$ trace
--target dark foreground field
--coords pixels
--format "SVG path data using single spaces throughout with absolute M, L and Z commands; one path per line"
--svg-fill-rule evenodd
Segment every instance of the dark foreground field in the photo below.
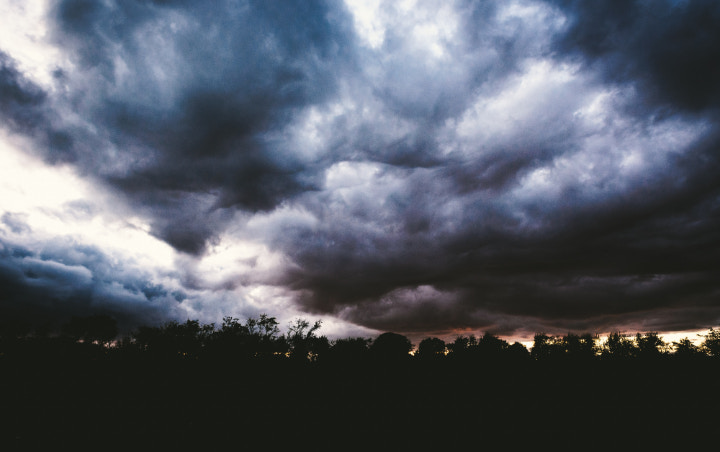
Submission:
M 278 450 L 282 449 L 391 450 L 471 448 L 475 450 L 532 450 L 542 446 L 578 450 L 683 450 L 716 442 L 720 417 L 720 367 L 715 359 L 669 359 L 619 361 L 541 362 L 530 359 L 490 359 L 460 362 L 447 359 L 386 361 L 381 360 L 300 362 L 285 359 L 233 360 L 217 357 L 164 359 L 146 354 L 113 352 L 91 344 L 0 356 L 0 386 L 2 390 L 2 442 L 14 450 L 47 450 L 89 448 L 96 450 Z

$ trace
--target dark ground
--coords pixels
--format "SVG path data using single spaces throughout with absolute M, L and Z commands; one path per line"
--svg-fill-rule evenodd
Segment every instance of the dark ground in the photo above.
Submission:
M 80 347 L 72 351 L 48 350 L 43 353 L 5 355 L 0 358 L 2 397 L 2 443 L 12 445 L 7 450 L 71 450 L 90 448 L 94 450 L 206 450 L 220 447 L 224 450 L 336 449 L 375 450 L 449 449 L 459 447 L 523 450 L 549 447 L 578 450 L 624 449 L 649 450 L 683 450 L 715 442 L 720 418 L 720 365 L 713 359 L 570 363 L 537 362 L 533 360 L 469 362 L 408 360 L 401 362 L 306 363 L 286 360 L 238 361 L 215 359 L 160 359 L 151 356 L 109 353 L 98 347 Z

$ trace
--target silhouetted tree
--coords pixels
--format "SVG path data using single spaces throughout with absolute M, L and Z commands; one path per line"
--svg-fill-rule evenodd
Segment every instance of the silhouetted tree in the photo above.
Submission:
M 248 319 L 246 323 L 251 335 L 257 337 L 259 341 L 256 356 L 265 358 L 284 355 L 288 350 L 288 345 L 284 338 L 280 336 L 279 324 L 275 317 L 272 317 L 262 313 L 257 320 L 253 318 Z
M 287 335 L 287 340 L 290 350 L 290 357 L 294 359 L 303 360 L 316 360 L 329 349 L 329 342 L 326 337 L 322 336 L 318 337 L 315 333 L 321 326 L 321 321 L 317 321 L 311 326 L 307 320 L 303 319 L 296 319 L 289 327 Z
M 208 344 L 209 354 L 214 357 L 220 359 L 230 359 L 247 358 L 253 356 L 256 350 L 254 344 L 251 344 L 249 329 L 237 318 L 228 316 L 224 317 L 220 328 L 214 331 L 209 339 Z
M 223 350 L 228 351 L 232 350 L 232 355 L 248 357 L 287 351 L 284 342 L 279 335 L 279 324 L 275 318 L 263 314 L 258 318 L 249 317 L 244 324 L 240 319 L 228 316 L 224 317 L 220 328 L 213 332 L 210 343 L 216 351 Z
M 638 353 L 638 348 L 634 340 L 624 334 L 618 332 L 614 332 L 609 334 L 607 339 L 603 346 L 602 355 L 603 357 L 615 359 L 628 359 L 636 357 Z
M 524 360 L 529 358 L 530 354 L 529 350 L 523 344 L 519 342 L 515 342 L 508 347 L 506 352 L 508 357 L 511 359 L 518 361 Z
M 553 358 L 563 357 L 565 354 L 565 344 L 561 338 L 554 336 L 550 336 L 544 333 L 537 333 L 534 337 L 534 342 L 531 351 L 531 357 L 536 360 L 545 360 Z
M 241 323 L 239 319 L 229 316 L 223 317 L 223 321 L 220 327 L 216 332 L 216 336 L 225 337 L 241 337 L 245 336 L 249 334 L 249 328 L 245 325 Z
M 329 352 L 329 355 L 333 361 L 347 363 L 355 362 L 360 363 L 367 357 L 369 346 L 371 339 L 356 337 L 354 338 L 347 338 L 337 339 L 332 342 Z
M 638 333 L 636 334 L 635 341 L 637 348 L 637 356 L 648 359 L 653 359 L 665 354 L 669 351 L 669 345 L 660 338 L 657 332 L 649 332 L 644 334 Z
M 144 326 L 139 326 L 132 336 L 132 343 L 142 351 L 153 352 L 158 352 L 162 346 L 162 330 L 160 327 Z
M 594 358 L 598 352 L 597 343 L 598 337 L 589 333 L 585 333 L 581 335 L 577 335 L 569 333 L 562 338 L 562 342 L 561 344 L 565 355 L 568 360 L 577 361 L 587 361 Z
M 171 356 L 177 356 L 189 358 L 197 358 L 214 331 L 214 324 L 205 325 L 201 325 L 198 320 L 188 320 L 184 323 L 180 323 L 173 321 L 167 323 L 161 327 L 140 327 L 134 336 L 136 344 L 142 349 Z
M 444 341 L 438 338 L 434 337 L 430 337 L 422 340 L 419 344 L 416 356 L 421 359 L 437 359 L 445 356 L 446 350 L 446 345 Z
M 412 349 L 412 343 L 408 338 L 402 335 L 390 332 L 386 332 L 378 336 L 372 343 L 369 350 L 373 357 L 386 361 L 399 361 L 408 358 L 409 354 Z
M 326 336 L 322 335 L 311 338 L 308 356 L 309 361 L 317 361 L 326 358 L 329 352 L 330 348 L 330 341 Z
M 674 354 L 675 357 L 686 359 L 689 358 L 695 358 L 703 356 L 703 352 L 701 348 L 696 345 L 688 338 L 684 338 L 676 342 L 673 342 Z
M 549 359 L 570 362 L 586 362 L 593 359 L 597 355 L 598 351 L 597 343 L 598 337 L 589 333 L 585 333 L 581 335 L 570 333 L 564 336 L 549 336 L 543 333 L 537 333 L 534 338 L 534 344 L 532 348 L 531 355 L 534 359 L 544 360 Z
M 710 328 L 709 333 L 700 336 L 705 338 L 704 339 L 701 345 L 702 350 L 711 357 L 720 358 L 720 329 Z
M 448 350 L 448 356 L 456 360 L 466 361 L 470 359 L 473 355 L 477 356 L 478 339 L 472 334 L 468 336 L 458 335 L 452 343 L 446 345 Z
M 479 340 L 477 346 L 479 355 L 484 358 L 489 359 L 495 359 L 500 358 L 510 345 L 506 341 L 490 333 L 486 332 Z
M 257 335 L 264 339 L 271 339 L 276 338 L 279 334 L 279 324 L 275 317 L 268 316 L 267 314 L 261 314 L 259 318 L 260 319 L 250 318 L 246 321 L 246 327 L 250 335 Z

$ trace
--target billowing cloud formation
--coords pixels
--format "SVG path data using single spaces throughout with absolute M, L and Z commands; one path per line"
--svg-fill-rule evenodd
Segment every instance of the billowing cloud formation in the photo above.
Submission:
M 148 277 L 135 269 L 120 267 L 114 264 L 102 251 L 69 243 L 50 243 L 41 255 L 12 243 L 2 242 L 0 246 L 0 274 L 2 278 L 2 302 L 0 312 L 4 319 L 12 318 L 27 325 L 37 324 L 57 327 L 57 318 L 63 318 L 68 315 L 86 315 L 88 311 L 105 313 L 116 317 L 122 327 L 129 328 L 140 322 L 155 323 L 165 318 L 182 296 L 181 292 L 170 294 L 161 287 L 147 284 Z
M 151 270 L 104 272 L 100 266 L 46 257 L 4 241 L 2 270 L 12 310 L 26 294 L 59 293 L 74 306 L 112 280 L 143 300 L 134 304 L 114 291 L 105 297 L 116 312 L 152 312 L 178 317 L 173 308 L 214 318 L 229 312 L 293 309 L 377 330 L 440 334 L 463 330 L 487 330 L 503 334 L 623 329 L 685 330 L 715 325 L 720 319 L 717 265 L 720 187 L 718 183 L 718 64 L 720 9 L 713 1 L 603 2 L 599 5 L 564 1 L 456 2 L 293 2 L 279 6 L 256 1 L 186 2 L 98 2 L 69 0 L 53 2 L 45 17 L 49 45 L 62 51 L 45 85 L 21 69 L 9 47 L 0 54 L 0 101 L 6 132 L 32 140 L 28 147 L 49 164 L 69 167 L 116 198 L 154 236 L 177 250 L 174 266 L 162 284 Z M 5 210 L 1 219 L 6 237 L 32 237 L 20 211 Z M 155 296 L 170 298 L 173 291 L 207 301 L 151 304 Z M 213 301 L 237 295 L 243 308 Z

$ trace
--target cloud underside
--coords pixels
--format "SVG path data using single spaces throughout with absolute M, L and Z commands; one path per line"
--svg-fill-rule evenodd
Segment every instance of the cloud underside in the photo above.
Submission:
M 10 48 L 0 53 L 0 109 L 6 131 L 32 140 L 34 152 L 49 164 L 69 166 L 119 198 L 148 223 L 150 233 L 184 255 L 179 289 L 155 287 L 143 271 L 125 271 L 115 291 L 102 249 L 92 248 L 94 258 L 67 263 L 71 245 L 48 254 L 18 244 L 33 234 L 18 211 L 3 215 L 2 312 L 77 312 L 98 306 L 137 321 L 173 314 L 181 291 L 274 287 L 305 313 L 331 316 L 368 328 L 416 333 L 485 330 L 501 334 L 626 329 L 670 331 L 703 328 L 720 322 L 718 280 L 720 208 L 718 108 L 720 104 L 720 5 L 713 1 L 605 2 L 600 5 L 561 1 L 453 2 L 443 6 L 419 1 L 409 8 L 388 1 L 363 12 L 337 2 L 308 1 L 276 7 L 266 2 L 220 2 L 212 7 L 196 2 L 96 2 L 70 0 L 55 2 L 47 17 L 49 41 L 63 51 L 49 87 L 21 71 Z M 278 258 L 269 266 L 246 261 L 219 283 L 192 276 L 193 266 L 232 240 L 249 243 Z

